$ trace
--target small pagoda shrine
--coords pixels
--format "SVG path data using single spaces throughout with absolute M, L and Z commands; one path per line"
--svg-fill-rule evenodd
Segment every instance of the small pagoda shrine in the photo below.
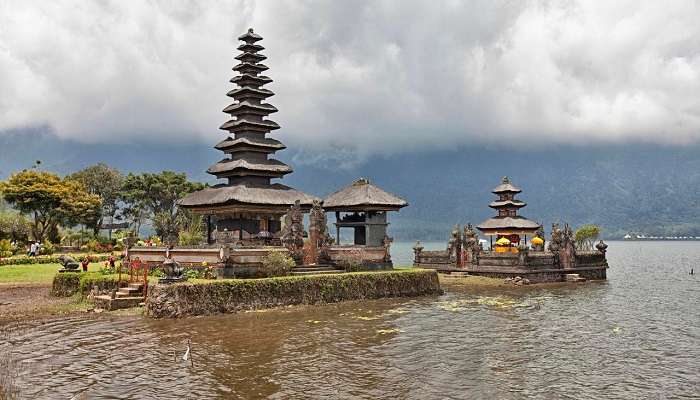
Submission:
M 271 183 L 271 179 L 281 178 L 293 171 L 289 165 L 268 156 L 287 147 L 278 140 L 266 137 L 269 132 L 281 128 L 277 123 L 266 118 L 270 114 L 276 112 L 277 108 L 264 101 L 275 93 L 262 87 L 273 81 L 268 77 L 260 74 L 269 68 L 261 63 L 267 57 L 259 53 L 265 48 L 257 43 L 263 39 L 250 28 L 246 33 L 237 38 L 244 43 L 237 48 L 242 53 L 234 58 L 241 61 L 231 69 L 239 73 L 229 81 L 238 86 L 226 94 L 236 100 L 222 111 L 231 115 L 232 119 L 223 124 L 220 129 L 228 132 L 228 136 L 214 147 L 228 156 L 208 168 L 207 172 L 227 182 L 188 195 L 179 202 L 180 206 L 196 214 L 205 215 L 207 223 L 207 242 L 238 242 L 257 239 L 279 239 L 281 228 L 281 218 L 296 202 L 306 212 L 317 198 L 279 183 Z
M 541 229 L 541 224 L 518 215 L 518 210 L 526 206 L 525 202 L 515 198 L 518 193 L 521 193 L 521 189 L 513 185 L 507 176 L 502 178 L 501 184 L 495 187 L 492 191 L 499 198 L 488 205 L 499 212 L 496 216 L 481 223 L 477 227 L 484 235 L 490 237 L 492 249 L 495 236 L 497 242 L 518 245 L 523 239 L 526 243 L 528 235 L 532 237 L 537 231 Z

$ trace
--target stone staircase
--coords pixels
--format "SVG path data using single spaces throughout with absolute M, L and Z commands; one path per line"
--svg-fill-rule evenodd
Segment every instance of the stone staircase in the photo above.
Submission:
M 103 295 L 95 296 L 94 301 L 96 308 L 101 308 L 107 310 L 113 310 L 137 307 L 144 301 L 143 292 L 143 283 L 130 283 L 128 286 L 119 288 L 114 294 L 114 296 L 110 295 Z
M 307 275 L 330 274 L 335 274 L 344 273 L 345 271 L 341 269 L 337 269 L 332 266 L 324 264 L 313 264 L 309 265 L 304 265 L 292 267 L 291 272 L 292 275 Z
M 586 278 L 582 277 L 578 274 L 574 273 L 568 273 L 570 274 L 565 274 L 565 281 L 568 282 L 585 282 L 586 280 Z

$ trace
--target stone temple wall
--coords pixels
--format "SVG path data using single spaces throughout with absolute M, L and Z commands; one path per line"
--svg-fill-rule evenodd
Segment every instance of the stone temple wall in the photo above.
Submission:
M 500 253 L 483 251 L 479 252 L 475 263 L 464 263 L 460 265 L 459 261 L 450 256 L 447 251 L 424 251 L 415 248 L 414 266 L 420 268 L 428 268 L 448 273 L 455 272 L 466 272 L 471 274 L 496 278 L 512 278 L 518 276 L 528 279 L 532 282 L 558 282 L 566 280 L 566 274 L 576 274 L 588 280 L 606 280 L 606 270 L 608 266 L 604 252 L 595 250 L 579 252 L 566 262 L 562 262 L 561 254 L 548 251 L 523 251 L 519 253 Z

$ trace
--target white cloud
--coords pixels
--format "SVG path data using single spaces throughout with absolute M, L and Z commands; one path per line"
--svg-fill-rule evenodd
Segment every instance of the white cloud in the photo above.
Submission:
M 475 143 L 508 143 L 512 144 L 644 142 L 682 144 L 700 141 L 700 5 L 694 1 L 546 2 L 479 1 L 475 2 L 381 1 L 326 2 L 304 1 L 146 2 L 106 1 L 49 2 L 17 0 L 0 2 L 0 131 L 40 125 L 50 126 L 58 136 L 92 142 L 140 141 L 145 137 L 172 142 L 197 141 L 211 145 L 222 136 L 217 127 L 226 120 L 220 110 L 227 105 L 237 36 L 251 26 L 263 36 L 274 96 L 269 100 L 281 110 L 271 117 L 282 125 L 279 137 L 289 145 L 303 150 L 310 160 L 327 157 L 350 161 L 375 153 L 394 153 Z

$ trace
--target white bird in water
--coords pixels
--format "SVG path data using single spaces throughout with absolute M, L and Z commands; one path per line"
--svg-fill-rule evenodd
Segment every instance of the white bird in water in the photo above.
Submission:
M 186 351 L 184 355 L 183 356 L 183 361 L 187 361 L 189 358 L 191 349 L 190 345 L 190 341 L 188 338 L 188 341 Z
M 182 361 L 187 361 L 189 358 L 191 361 L 192 366 L 194 366 L 193 360 L 191 357 L 191 345 L 190 338 L 189 340 L 188 338 L 186 351 L 182 358 L 184 360 Z

